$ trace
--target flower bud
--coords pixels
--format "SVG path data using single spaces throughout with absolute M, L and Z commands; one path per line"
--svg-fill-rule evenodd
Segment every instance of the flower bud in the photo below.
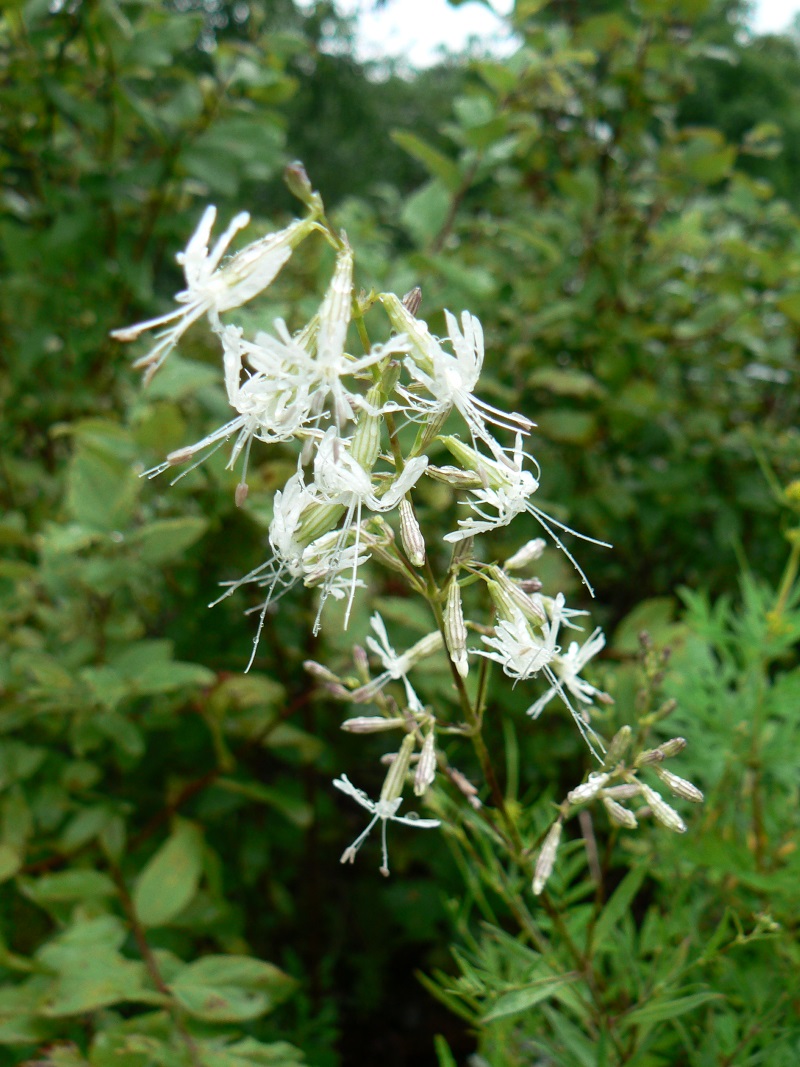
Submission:
M 430 729 L 424 740 L 414 776 L 414 794 L 421 797 L 434 780 L 437 761 L 436 761 L 435 738 L 434 730 Z
M 608 796 L 603 796 L 603 803 L 610 819 L 614 823 L 619 826 L 630 829 L 635 829 L 638 825 L 636 818 L 634 813 Z
M 376 385 L 369 390 L 366 396 L 366 402 L 370 407 L 360 414 L 353 436 L 350 452 L 351 456 L 359 463 L 367 473 L 371 473 L 380 452 L 380 443 L 382 420 L 380 415 L 369 413 L 369 409 L 380 409 L 382 394 L 380 386 Z
M 595 798 L 609 779 L 609 774 L 605 773 L 591 773 L 587 781 L 569 792 L 566 798 L 569 804 L 574 805 L 585 803 Z
M 303 164 L 297 160 L 285 166 L 284 175 L 284 180 L 290 191 L 314 213 L 319 213 L 322 209 L 322 201 L 319 193 L 314 191 Z
M 422 292 L 421 287 L 416 286 L 404 295 L 402 299 L 402 305 L 411 315 L 416 317 L 422 302 Z
M 488 583 L 490 594 L 503 618 L 513 619 L 514 608 L 522 612 L 523 616 L 536 627 L 546 620 L 543 609 L 523 591 L 517 583 L 513 580 L 499 567 L 492 566 L 486 569 L 492 580 Z M 492 586 L 493 582 L 498 586 L 493 593 Z
M 398 333 L 404 334 L 408 337 L 415 349 L 415 361 L 425 372 L 431 374 L 435 371 L 430 352 L 436 344 L 429 331 L 426 323 L 422 320 L 418 320 L 405 304 L 393 293 L 381 293 L 379 298 L 392 325 Z
M 657 765 L 652 769 L 667 786 L 674 795 L 694 803 L 701 803 L 704 799 L 703 793 L 695 786 L 692 783 L 661 766 Z
M 426 471 L 427 475 L 437 481 L 462 489 L 476 489 L 481 487 L 483 483 L 479 475 L 470 470 L 465 470 L 451 465 L 439 466 L 429 465 Z
M 538 896 L 551 876 L 562 831 L 562 824 L 560 818 L 551 827 L 545 839 L 536 864 L 532 886 L 533 893 Z
M 619 800 L 626 799 L 631 799 L 639 795 L 641 791 L 638 782 L 628 783 L 610 787 L 604 790 L 604 796 L 612 797 Z
M 321 682 L 340 683 L 340 678 L 326 667 L 324 665 L 312 660 L 306 660 L 303 664 L 304 669 L 313 677 Z
M 613 768 L 620 760 L 628 749 L 632 735 L 631 727 L 626 724 L 621 727 L 614 736 L 604 757 L 604 767 L 609 768 Z
M 449 584 L 444 614 L 444 628 L 448 652 L 461 678 L 466 678 L 469 670 L 466 644 L 467 634 L 464 618 L 460 586 L 457 580 L 453 579 Z
M 248 495 L 249 488 L 246 482 L 241 482 L 236 486 L 235 493 L 235 505 L 237 508 L 242 507 Z
M 657 792 L 641 782 L 640 789 L 655 818 L 665 826 L 677 833 L 684 833 L 687 828 L 677 811 L 667 804 Z
M 540 558 L 546 546 L 546 542 L 541 538 L 534 538 L 524 545 L 506 561 L 503 568 L 506 572 L 523 569 L 531 563 Z
M 380 716 L 362 716 L 345 720 L 341 725 L 341 729 L 351 733 L 365 734 L 388 731 L 405 726 L 405 720 L 401 718 L 387 718 Z
M 671 758 L 680 753 L 686 747 L 687 743 L 686 739 L 679 737 L 675 737 L 659 745 L 659 749 L 665 759 Z
M 402 795 L 405 782 L 416 741 L 413 732 L 405 736 L 396 757 L 391 764 L 384 781 L 380 796 L 380 801 L 393 801 Z
M 424 566 L 426 557 L 426 550 L 423 535 L 412 505 L 408 499 L 404 497 L 399 506 L 401 544 L 410 563 L 414 566 L 420 568 Z

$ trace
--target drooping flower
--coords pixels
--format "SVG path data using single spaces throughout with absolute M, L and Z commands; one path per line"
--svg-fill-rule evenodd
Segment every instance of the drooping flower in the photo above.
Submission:
M 240 327 L 226 326 L 218 331 L 223 347 L 223 364 L 226 389 L 229 402 L 237 413 L 235 418 L 194 444 L 170 453 L 164 462 L 146 473 L 152 477 L 175 465 L 186 461 L 231 438 L 235 438 L 227 468 L 232 469 L 244 451 L 243 471 L 237 493 L 237 503 L 241 503 L 246 495 L 246 476 L 251 443 L 254 438 L 265 443 L 288 441 L 301 433 L 310 420 L 310 402 L 305 375 L 296 360 L 291 362 L 292 349 L 285 345 L 286 359 L 252 373 L 245 367 L 245 360 L 251 364 L 263 353 L 260 344 L 244 341 Z
M 403 817 L 396 814 L 402 803 L 402 796 L 387 799 L 371 800 L 365 792 L 355 787 L 344 774 L 332 782 L 335 787 L 353 799 L 373 816 L 366 828 L 342 854 L 341 861 L 353 863 L 357 852 L 376 823 L 381 820 L 382 863 L 381 872 L 388 875 L 389 871 L 387 842 L 386 837 L 387 823 L 391 821 L 422 829 L 436 828 L 441 825 L 440 820 L 420 818 L 413 813 Z
M 207 313 L 213 329 L 219 327 L 219 314 L 243 305 L 268 287 L 290 256 L 294 247 L 317 225 L 313 218 L 297 220 L 284 229 L 254 241 L 221 266 L 221 261 L 236 234 L 250 223 L 248 212 L 238 213 L 209 252 L 209 242 L 216 215 L 216 207 L 208 206 L 185 249 L 175 257 L 184 270 L 186 288 L 176 294 L 175 301 L 182 306 L 161 316 L 112 332 L 112 336 L 123 341 L 133 341 L 146 331 L 173 324 L 156 335 L 157 342 L 149 352 L 134 363 L 134 367 L 147 367 L 145 380 L 149 381 L 189 327 Z
M 468 517 L 457 522 L 460 529 L 446 534 L 444 541 L 455 542 L 508 525 L 522 512 L 528 512 L 536 519 L 574 566 L 592 596 L 594 592 L 584 572 L 552 527 L 557 528 L 602 547 L 610 547 L 608 544 L 582 534 L 548 515 L 531 502 L 531 498 L 539 487 L 538 477 L 524 468 L 524 460 L 529 457 L 522 449 L 522 434 L 518 433 L 510 457 L 507 453 L 496 454 L 494 459 L 487 458 L 454 437 L 443 437 L 444 443 L 466 469 L 477 472 L 485 482 L 481 487 L 468 489 L 472 499 L 468 503 L 478 518 Z
M 431 335 L 425 322 L 415 317 L 394 294 L 382 294 L 381 299 L 390 320 L 397 330 L 408 337 L 410 348 L 405 364 L 412 378 L 431 395 L 430 401 L 409 390 L 402 391 L 410 410 L 425 418 L 435 418 L 455 407 L 465 420 L 473 440 L 481 439 L 495 455 L 501 454 L 501 449 L 488 429 L 487 423 L 507 430 L 528 432 L 534 423 L 518 413 L 506 413 L 476 398 L 474 393 L 482 368 L 484 357 L 484 339 L 480 321 L 465 310 L 462 314 L 460 329 L 454 314 L 444 311 L 452 353 L 447 352 L 438 340 Z
M 551 662 L 551 668 L 558 681 L 530 706 L 526 714 L 536 719 L 553 697 L 562 692 L 565 687 L 578 702 L 591 705 L 593 697 L 600 694 L 601 690 L 579 677 L 581 671 L 591 658 L 605 646 L 605 637 L 601 629 L 597 628 L 582 646 L 575 641 L 571 642 L 566 652 L 557 654 Z
M 369 621 L 377 639 L 370 635 L 366 639 L 367 646 L 380 661 L 384 669 L 382 673 L 352 693 L 352 700 L 361 703 L 371 700 L 391 680 L 402 680 L 406 692 L 407 706 L 413 712 L 422 712 L 423 706 L 408 678 L 408 673 L 415 664 L 443 647 L 442 636 L 437 630 L 423 638 L 401 655 L 397 654 L 389 640 L 384 621 L 379 613 L 375 612 Z
M 345 511 L 339 535 L 339 551 L 344 549 L 352 532 L 356 559 L 359 553 L 362 512 L 365 507 L 374 512 L 387 512 L 394 509 L 423 473 L 429 463 L 426 456 L 411 458 L 380 498 L 376 495 L 370 475 L 350 452 L 347 440 L 340 438 L 335 427 L 330 427 L 320 442 L 314 461 L 314 489 L 317 500 L 322 503 L 342 506 Z M 354 569 L 352 586 L 345 614 L 344 626 L 348 624 L 355 588 L 356 574 Z M 320 615 L 325 598 L 330 590 L 324 587 L 314 632 L 318 632 Z
M 560 653 L 560 647 L 557 642 L 564 606 L 564 597 L 560 592 L 555 599 L 551 618 L 541 623 L 539 628 L 534 629 L 521 610 L 515 607 L 510 618 L 500 620 L 495 627 L 495 637 L 483 636 L 482 641 L 491 651 L 475 648 L 474 652 L 501 664 L 506 675 L 518 682 L 543 674 L 570 712 L 588 746 L 598 760 L 602 761 L 593 744 L 590 735 L 596 736 L 580 712 L 571 704 L 553 667 Z

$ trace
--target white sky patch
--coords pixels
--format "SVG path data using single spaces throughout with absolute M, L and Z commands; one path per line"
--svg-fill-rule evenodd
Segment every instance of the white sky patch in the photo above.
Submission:
M 756 0 L 751 24 L 754 31 L 761 34 L 768 33 L 779 33 L 788 29 L 794 19 L 800 12 L 800 0 Z
M 376 11 L 374 0 L 335 0 L 340 14 L 357 17 L 357 54 L 365 60 L 395 59 L 412 68 L 424 68 L 435 64 L 445 52 L 464 52 L 472 45 L 496 55 L 509 55 L 515 50 L 516 42 L 503 18 L 513 9 L 513 0 L 493 0 L 489 3 L 471 0 L 454 7 L 445 0 L 390 0 Z M 750 25 L 756 33 L 777 33 L 787 30 L 800 9 L 800 0 L 755 0 Z M 300 6 L 310 8 L 315 0 L 299 0 Z

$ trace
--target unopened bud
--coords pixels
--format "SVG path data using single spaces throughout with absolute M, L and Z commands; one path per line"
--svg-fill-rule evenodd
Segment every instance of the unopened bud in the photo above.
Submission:
M 655 721 L 660 721 L 668 717 L 673 713 L 677 706 L 677 700 L 674 698 L 670 698 L 664 702 L 660 708 L 656 712 L 654 717 Z
M 247 483 L 241 482 L 236 486 L 235 493 L 235 507 L 242 507 L 247 498 L 249 490 Z
M 369 663 L 368 656 L 364 648 L 359 645 L 354 645 L 352 652 L 354 664 L 357 671 L 360 677 L 365 678 L 369 678 Z
M 650 749 L 644 750 L 636 756 L 635 765 L 637 767 L 659 763 L 664 760 L 664 752 L 659 748 Z
M 685 832 L 687 828 L 677 811 L 664 801 L 660 794 L 642 782 L 640 788 L 642 794 L 656 819 L 672 831 L 679 833 Z
M 543 586 L 542 581 L 536 577 L 518 580 L 518 584 L 520 589 L 527 594 L 536 593 L 540 592 Z
M 545 839 L 536 864 L 532 886 L 533 893 L 538 896 L 544 888 L 552 873 L 560 840 L 562 829 L 562 824 L 560 818 L 551 827 Z
M 447 646 L 450 657 L 461 678 L 466 678 L 469 670 L 466 644 L 467 634 L 464 618 L 460 586 L 457 580 L 453 579 L 449 584 L 444 614 L 444 628 Z
M 634 783 L 633 782 L 610 787 L 604 790 L 604 795 L 618 800 L 631 799 L 639 795 L 641 791 L 638 782 Z
M 434 780 L 437 762 L 436 757 L 434 729 L 431 729 L 425 737 L 415 771 L 414 780 L 414 793 L 418 796 L 422 796 Z
M 621 727 L 614 736 L 604 757 L 604 766 L 608 768 L 613 768 L 620 760 L 628 749 L 632 735 L 631 727 L 626 724 Z
M 659 749 L 665 759 L 671 758 L 680 753 L 686 747 L 687 743 L 686 739 L 681 737 L 675 737 L 659 745 Z
M 618 803 L 610 797 L 604 795 L 603 802 L 610 819 L 615 824 L 628 829 L 635 829 L 638 824 L 634 813 L 629 809 Z
M 594 799 L 609 779 L 609 774 L 605 773 L 591 773 L 587 781 L 569 792 L 566 798 L 569 804 L 574 805 L 582 804 Z
M 415 745 L 415 737 L 412 732 L 405 736 L 396 757 L 391 763 L 382 787 L 380 798 L 383 802 L 395 800 L 402 794 Z
M 524 545 L 505 562 L 504 569 L 506 571 L 520 570 L 527 566 L 532 562 L 540 558 L 546 546 L 546 542 L 541 538 L 534 538 Z
M 326 667 L 318 662 L 311 660 L 307 660 L 302 664 L 307 673 L 318 680 L 325 682 L 340 683 L 340 678 Z
M 382 418 L 378 415 L 369 413 L 369 408 L 361 413 L 353 435 L 350 453 L 367 473 L 371 473 L 380 451 L 380 445 Z M 379 386 L 373 386 L 367 393 L 366 399 L 371 408 L 378 409 L 381 401 L 381 390 Z
M 424 567 L 426 556 L 425 542 L 411 502 L 405 497 L 399 504 L 400 528 L 400 538 L 405 553 L 410 563 L 416 567 Z
M 422 297 L 422 291 L 420 287 L 416 286 L 404 295 L 402 299 L 402 305 L 412 316 L 416 316 L 421 305 Z
M 694 803 L 702 803 L 704 799 L 703 793 L 689 781 L 675 774 L 662 766 L 656 765 L 652 769 L 666 785 L 674 795 Z
M 362 734 L 382 732 L 404 727 L 406 721 L 401 718 L 387 718 L 380 716 L 362 716 L 345 720 L 341 725 L 341 729 L 348 732 Z
M 426 475 L 437 481 L 462 489 L 476 489 L 481 487 L 483 483 L 479 475 L 470 470 L 466 470 L 450 465 L 439 466 L 429 465 L 426 471 Z
M 466 798 L 473 799 L 477 799 L 478 793 L 477 789 L 466 777 L 463 773 L 454 768 L 449 768 L 446 772 L 453 783 Z
M 523 591 L 518 583 L 512 579 L 499 567 L 493 566 L 486 569 L 493 580 L 488 582 L 490 595 L 495 603 L 499 612 L 504 619 L 511 621 L 514 616 L 514 609 L 521 611 L 524 617 L 535 626 L 540 626 L 545 620 L 545 614 L 543 608 Z M 493 583 L 497 587 L 493 592 Z
M 303 164 L 297 160 L 285 166 L 284 175 L 284 180 L 290 191 L 310 209 L 316 213 L 322 209 L 322 202 L 318 193 L 314 191 Z

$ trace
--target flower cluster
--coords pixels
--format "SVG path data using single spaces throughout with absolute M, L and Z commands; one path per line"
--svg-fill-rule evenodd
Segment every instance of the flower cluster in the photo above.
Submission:
M 496 409 L 476 395 L 484 359 L 484 333 L 476 316 L 443 312 L 447 335 L 437 338 L 418 315 L 421 292 L 355 294 L 353 252 L 345 234 L 332 229 L 301 167 L 293 165 L 290 184 L 308 208 L 306 216 L 224 258 L 234 238 L 250 221 L 239 214 L 209 249 L 216 210 L 209 206 L 179 260 L 187 287 L 176 295 L 177 309 L 114 334 L 129 341 L 155 330 L 155 345 L 137 361 L 149 381 L 191 325 L 204 319 L 220 347 L 223 380 L 233 415 L 223 426 L 167 456 L 149 475 L 196 463 L 231 441 L 229 468 L 241 467 L 235 498 L 240 507 L 247 500 L 249 464 L 253 441 L 293 449 L 297 467 L 274 496 L 267 559 L 249 573 L 226 584 L 222 598 L 245 586 L 260 590 L 259 621 L 249 666 L 253 664 L 266 614 L 298 582 L 320 592 L 313 632 L 319 631 L 328 598 L 344 601 L 343 626 L 348 627 L 363 565 L 370 559 L 396 572 L 430 606 L 432 630 L 398 654 L 380 614 L 374 612 L 366 649 L 355 649 L 356 679 L 342 679 L 319 663 L 307 666 L 335 697 L 355 705 L 376 704 L 379 714 L 350 716 L 343 727 L 351 732 L 399 731 L 404 736 L 393 754 L 379 800 L 373 802 L 344 775 L 333 784 L 370 813 L 373 819 L 341 858 L 351 862 L 372 826 L 381 821 L 384 873 L 388 873 L 386 826 L 389 821 L 430 829 L 440 821 L 396 815 L 409 777 L 418 798 L 426 796 L 439 771 L 474 809 L 481 806 L 476 787 L 447 760 L 438 740 L 445 734 L 474 735 L 484 708 L 473 706 L 465 685 L 472 663 L 499 664 L 515 684 L 541 678 L 547 687 L 527 709 L 534 720 L 555 697 L 567 708 L 597 761 L 603 762 L 603 743 L 589 722 L 592 704 L 611 700 L 580 673 L 605 646 L 599 629 L 583 643 L 560 644 L 563 628 L 578 628 L 562 594 L 544 596 L 537 578 L 517 576 L 537 559 L 546 545 L 541 538 L 530 540 L 501 566 L 482 563 L 476 540 L 528 514 L 566 555 L 590 590 L 588 579 L 561 539 L 564 533 L 582 536 L 537 507 L 540 471 L 524 444 L 534 424 L 522 414 Z M 252 337 L 222 317 L 262 294 L 287 263 L 298 243 L 319 233 L 337 252 L 332 276 L 316 313 L 293 333 L 282 319 Z M 445 483 L 470 511 L 435 541 L 437 557 L 448 544 L 452 554 L 440 583 L 435 577 L 414 499 L 426 478 Z M 424 696 L 410 678 L 419 662 L 438 656 L 450 670 L 460 720 Z M 490 609 L 477 618 L 465 617 L 462 587 L 483 588 Z M 372 309 L 383 313 L 383 342 L 369 341 L 365 317 Z M 433 463 L 448 453 L 456 463 Z M 371 673 L 369 653 L 380 668 Z M 362 351 L 349 350 L 356 337 Z

